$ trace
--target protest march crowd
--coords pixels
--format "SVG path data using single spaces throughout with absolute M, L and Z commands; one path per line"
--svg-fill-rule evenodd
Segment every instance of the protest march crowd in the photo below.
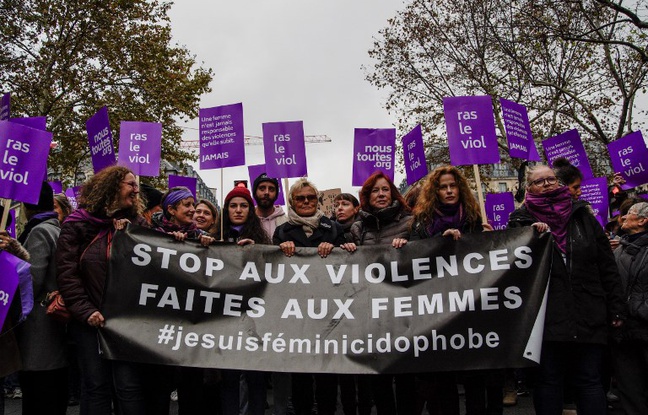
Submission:
M 100 171 L 83 184 L 76 211 L 44 181 L 37 204 L 23 204 L 28 221 L 17 240 L 0 232 L 0 249 L 30 263 L 34 306 L 30 314 L 21 316 L 21 295 L 16 295 L 0 336 L 0 377 L 17 372 L 25 414 L 65 414 L 69 398 L 68 377 L 79 377 L 81 414 L 168 414 L 172 393 L 177 400 L 180 414 L 264 415 L 271 390 L 274 415 L 335 414 L 339 399 L 344 414 L 370 414 L 374 406 L 378 414 L 460 414 L 459 384 L 463 384 L 467 414 L 502 414 L 504 404 L 513 405 L 517 386 L 525 386 L 532 390 L 536 414 L 559 415 L 566 401 L 574 402 L 580 415 L 606 414 L 611 378 L 615 383 L 621 407 L 626 414 L 648 414 L 648 202 L 630 197 L 619 205 L 619 212 L 605 229 L 597 222 L 587 202 L 579 200 L 582 176 L 577 168 L 562 159 L 551 166 L 538 164 L 527 169 L 525 201 L 510 215 L 508 228 L 530 227 L 554 237 L 540 365 L 529 370 L 487 369 L 432 372 L 421 366 L 419 373 L 357 375 L 338 373 L 297 373 L 182 367 L 104 359 L 97 334 L 106 323 L 102 305 L 113 236 L 128 226 L 139 225 L 168 235 L 177 241 L 197 241 L 206 247 L 224 241 L 243 246 L 254 244 L 276 245 L 286 257 L 298 256 L 301 248 L 315 248 L 322 259 L 335 250 L 356 251 L 359 246 L 386 245 L 397 251 L 411 242 L 439 238 L 457 241 L 467 234 L 496 231 L 482 220 L 479 205 L 460 169 L 450 166 L 437 167 L 402 196 L 388 175 L 378 170 L 365 181 L 357 197 L 345 192 L 334 198 L 334 217 L 327 217 L 320 209 L 320 194 L 315 184 L 304 178 L 295 181 L 287 195 L 287 213 L 276 203 L 279 181 L 263 173 L 256 178 L 251 189 L 239 184 L 226 195 L 221 212 L 209 201 L 196 199 L 186 187 L 173 187 L 163 192 L 141 183 L 127 167 L 111 166 Z M 71 317 L 64 325 L 47 314 L 47 295 L 58 290 Z M 79 373 L 68 370 L 78 364 Z

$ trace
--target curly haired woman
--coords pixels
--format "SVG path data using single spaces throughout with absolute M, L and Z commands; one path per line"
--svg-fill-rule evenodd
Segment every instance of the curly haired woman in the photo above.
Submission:
M 100 310 L 107 274 L 111 241 L 115 231 L 124 227 L 126 223 L 147 224 L 141 214 L 144 208 L 139 196 L 139 185 L 134 174 L 127 167 L 111 166 L 96 174 L 82 186 L 80 201 L 80 208 L 69 216 L 62 226 L 57 248 L 57 278 L 60 291 L 73 318 L 68 329 L 78 345 L 78 355 L 82 379 L 81 403 L 80 414 L 111 415 L 113 387 L 115 392 L 118 407 L 122 414 L 144 414 L 144 402 L 139 370 L 135 363 L 104 360 L 101 355 L 96 331 L 105 325 L 105 319 Z

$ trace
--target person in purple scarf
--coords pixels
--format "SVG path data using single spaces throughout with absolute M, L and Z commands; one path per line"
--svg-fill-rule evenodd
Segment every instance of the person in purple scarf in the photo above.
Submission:
M 604 352 L 610 329 L 622 326 L 623 300 L 621 282 L 611 249 L 603 229 L 592 214 L 587 202 L 573 199 L 568 187 L 559 181 L 552 169 L 545 165 L 537 165 L 528 170 L 526 184 L 526 197 L 523 205 L 510 215 L 508 228 L 532 226 L 539 232 L 550 232 L 555 241 L 549 284 L 541 360 L 538 370 L 538 382 L 534 390 L 534 404 L 537 415 L 561 415 L 563 406 L 563 392 L 567 377 L 571 378 L 579 414 L 604 415 L 607 407 L 601 372 Z
M 106 325 L 101 308 L 108 268 L 112 238 L 116 230 L 123 228 L 128 223 L 147 225 L 141 214 L 144 207 L 139 195 L 139 184 L 135 176 L 129 169 L 119 166 L 110 166 L 99 172 L 87 181 L 81 189 L 80 208 L 67 217 L 62 226 L 56 249 L 57 279 L 60 292 L 73 319 L 68 325 L 68 330 L 78 347 L 78 358 L 81 374 L 81 391 L 80 414 L 111 415 L 114 391 L 119 414 L 145 414 L 144 394 L 140 368 L 136 363 L 121 361 L 110 361 L 102 358 L 97 331 Z
M 216 241 L 215 239 L 197 227 L 194 221 L 195 207 L 195 200 L 193 195 L 189 189 L 183 186 L 177 186 L 170 189 L 163 195 L 161 200 L 162 212 L 155 213 L 152 217 L 152 229 L 173 235 L 176 240 L 195 239 L 199 240 L 201 244 L 206 246 Z
M 473 195 L 467 180 L 457 168 L 452 166 L 440 166 L 426 176 L 421 182 L 420 190 L 413 212 L 410 241 L 439 237 L 451 238 L 458 241 L 463 234 L 480 232 L 493 229 L 488 225 L 483 225 L 478 202 Z M 461 380 L 465 386 L 466 407 L 468 413 L 487 413 L 502 413 L 502 390 L 504 382 L 504 372 L 496 370 L 472 370 L 474 371 L 453 372 L 423 373 L 419 376 L 424 386 L 419 389 L 422 395 L 418 402 L 417 413 L 421 412 L 423 404 L 427 400 L 428 410 L 432 413 L 436 412 L 444 414 L 459 414 L 459 398 L 456 381 Z

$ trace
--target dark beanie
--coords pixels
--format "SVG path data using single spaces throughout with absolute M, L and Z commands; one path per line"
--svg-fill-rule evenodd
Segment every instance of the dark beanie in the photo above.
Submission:
M 278 180 L 275 178 L 269 177 L 265 172 L 261 174 L 254 180 L 253 184 L 252 193 L 255 194 L 258 187 L 262 182 L 270 182 L 274 184 L 278 191 L 279 187 Z
M 150 210 L 161 204 L 162 196 L 162 192 L 147 184 L 143 182 L 140 186 L 141 193 L 142 192 L 146 200 L 146 210 Z
M 226 196 L 224 206 L 227 207 L 231 199 L 235 197 L 240 197 L 246 199 L 252 207 L 253 203 L 252 197 L 248 189 L 242 185 L 239 185 L 229 192 Z
M 32 204 L 24 203 L 25 207 L 33 211 L 38 211 L 45 212 L 54 210 L 54 200 L 53 196 L 54 194 L 52 188 L 49 183 L 44 181 L 42 184 L 39 197 L 38 204 Z

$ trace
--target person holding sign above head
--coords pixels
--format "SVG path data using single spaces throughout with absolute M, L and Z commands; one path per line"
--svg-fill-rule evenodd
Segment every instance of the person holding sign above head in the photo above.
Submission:
M 376 171 L 364 183 L 360 191 L 360 205 L 359 220 L 352 225 L 351 232 L 356 245 L 375 245 L 388 244 L 397 249 L 405 245 L 409 237 L 409 224 L 411 217 L 410 209 L 396 187 L 388 176 L 382 172 Z M 414 392 L 415 388 L 414 376 L 410 374 L 396 375 L 396 399 L 393 390 L 394 375 L 370 375 L 370 380 L 374 400 L 379 414 L 414 414 L 415 400 Z
M 482 224 L 479 205 L 472 193 L 468 181 L 455 166 L 439 166 L 422 180 L 421 190 L 413 212 L 411 240 L 418 240 L 437 237 L 444 237 L 459 240 L 463 234 L 482 232 L 489 229 Z M 459 397 L 455 380 L 460 380 L 464 383 L 467 413 L 492 413 L 502 413 L 502 391 L 504 384 L 504 371 L 475 370 L 455 373 L 442 372 L 419 375 L 426 387 L 426 394 L 422 398 L 427 401 L 428 410 L 433 413 L 435 405 L 442 414 L 459 414 Z M 423 409 L 420 402 L 417 412 Z
M 111 415 L 114 388 L 117 406 L 122 414 L 145 414 L 145 408 L 140 366 L 130 362 L 105 360 L 101 357 L 97 334 L 97 330 L 104 326 L 105 321 L 100 309 L 107 275 L 111 241 L 115 231 L 121 229 L 129 222 L 143 226 L 147 223 L 141 215 L 144 207 L 139 197 L 139 187 L 134 174 L 127 168 L 120 166 L 112 166 L 104 169 L 88 180 L 81 189 L 80 208 L 71 214 L 62 225 L 56 253 L 58 287 L 73 318 L 67 327 L 78 347 L 78 357 L 82 380 L 80 414 Z
M 583 414 L 602 415 L 606 414 L 607 403 L 602 381 L 603 356 L 610 328 L 622 326 L 623 298 L 620 278 L 608 240 L 603 230 L 588 208 L 587 202 L 573 200 L 568 187 L 561 184 L 552 169 L 545 165 L 538 165 L 528 169 L 526 181 L 527 192 L 523 206 L 514 211 L 509 218 L 509 228 L 532 226 L 539 232 L 551 232 L 554 239 L 554 245 L 541 357 L 537 383 L 534 392 L 534 404 L 537 415 L 562 415 L 565 379 L 568 374 L 571 378 L 578 412 Z
M 244 185 L 240 184 L 229 192 L 225 199 L 223 211 L 223 239 L 228 242 L 232 242 L 242 246 L 256 243 L 265 244 L 270 244 L 270 239 L 263 228 L 254 210 L 252 197 L 248 189 Z M 265 411 L 266 397 L 266 384 L 264 372 L 255 371 L 221 370 L 222 386 L 221 392 L 222 400 L 222 415 L 238 415 L 240 406 L 240 381 L 242 373 L 247 385 L 248 394 L 247 411 L 250 415 L 263 415 Z
M 355 245 L 345 241 L 343 232 L 339 225 L 329 219 L 319 208 L 319 193 L 314 184 L 302 177 L 290 188 L 289 197 L 288 222 L 276 228 L 273 238 L 273 243 L 278 246 L 286 256 L 290 257 L 296 254 L 299 247 L 309 247 L 316 248 L 320 257 L 324 258 L 328 256 L 335 247 L 341 247 L 348 251 L 355 251 Z M 315 395 L 318 407 L 318 415 L 332 415 L 336 412 L 337 394 L 337 378 L 335 374 L 315 374 Z M 313 404 L 313 375 L 305 373 L 292 373 L 292 401 L 296 415 L 310 415 Z

